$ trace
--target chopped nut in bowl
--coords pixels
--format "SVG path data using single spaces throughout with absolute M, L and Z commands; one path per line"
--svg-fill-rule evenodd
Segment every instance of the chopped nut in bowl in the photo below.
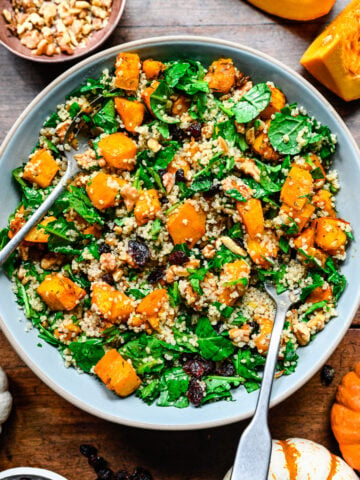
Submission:
M 101 45 L 111 34 L 118 24 L 124 9 L 126 0 L 0 0 L 0 41 L 4 46 L 17 55 L 30 60 L 47 63 L 53 63 L 73 60 L 89 53 Z

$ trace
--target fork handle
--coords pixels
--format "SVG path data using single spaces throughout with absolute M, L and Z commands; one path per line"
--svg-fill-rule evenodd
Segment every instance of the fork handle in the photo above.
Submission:
M 31 229 L 40 221 L 63 191 L 67 183 L 68 179 L 68 175 L 65 173 L 61 178 L 56 186 L 52 191 L 45 199 L 43 203 L 39 206 L 23 226 L 5 246 L 0 252 L 0 266 L 2 266 L 9 257 L 24 239 Z
M 267 480 L 270 462 L 272 447 L 272 440 L 268 424 L 268 411 L 278 354 L 282 331 L 290 304 L 285 302 L 280 302 L 278 305 L 267 355 L 261 387 L 254 416 L 252 420 L 241 436 L 238 447 L 231 476 L 231 480 Z

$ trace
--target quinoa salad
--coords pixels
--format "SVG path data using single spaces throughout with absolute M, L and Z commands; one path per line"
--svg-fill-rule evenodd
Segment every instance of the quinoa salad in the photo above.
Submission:
M 274 303 L 264 290 L 264 280 L 274 282 L 278 293 L 300 289 L 300 300 L 287 314 L 278 358 L 277 377 L 293 373 L 298 362 L 297 348 L 306 346 L 336 313 L 336 305 L 347 283 L 338 266 L 346 259 L 346 248 L 353 237 L 350 224 L 336 215 L 335 195 L 339 188 L 336 171 L 331 167 L 337 137 L 299 105 L 289 102 L 285 93 L 265 78 L 258 84 L 228 58 L 215 59 L 209 67 L 191 59 L 165 62 L 141 58 L 135 53 L 120 52 L 112 70 L 105 70 L 99 78 L 88 78 L 45 120 L 37 143 L 24 164 L 12 171 L 22 199 L 0 235 L 1 249 L 22 226 L 58 182 L 67 165 L 63 150 L 72 150 L 81 169 L 37 227 L 33 229 L 3 267 L 13 282 L 17 300 L 29 321 L 28 327 L 39 329 L 39 337 L 58 348 L 66 366 L 92 375 L 122 398 L 134 393 L 146 403 L 181 408 L 231 398 L 236 387 L 252 392 L 259 388 L 275 314 Z M 76 116 L 90 136 L 86 151 L 78 151 L 74 134 L 64 146 L 65 133 Z M 90 102 L 99 95 L 104 96 L 100 106 Z

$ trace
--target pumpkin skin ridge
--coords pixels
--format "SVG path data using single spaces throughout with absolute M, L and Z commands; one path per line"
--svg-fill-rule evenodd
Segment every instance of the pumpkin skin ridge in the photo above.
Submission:
M 298 468 L 297 461 L 300 456 L 300 453 L 290 439 L 282 441 L 279 441 L 280 446 L 282 447 L 285 458 L 286 465 L 289 475 L 289 480 L 296 480 L 298 472 Z

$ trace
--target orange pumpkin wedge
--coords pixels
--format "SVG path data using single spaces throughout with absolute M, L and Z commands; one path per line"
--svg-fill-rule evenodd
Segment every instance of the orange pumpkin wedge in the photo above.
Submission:
M 292 20 L 303 21 L 312 20 L 327 14 L 331 9 L 335 3 L 336 0 L 247 0 L 253 5 L 273 15 Z

